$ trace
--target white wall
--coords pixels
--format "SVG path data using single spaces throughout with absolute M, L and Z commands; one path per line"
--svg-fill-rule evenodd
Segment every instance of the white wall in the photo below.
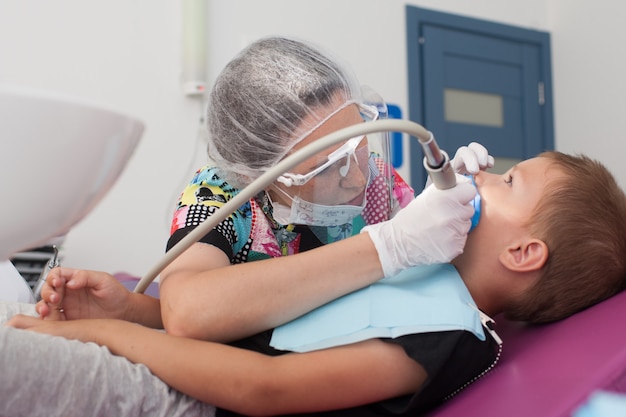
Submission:
M 192 153 L 203 156 L 204 151 L 196 148 L 196 133 L 201 110 L 201 102 L 183 96 L 179 90 L 180 58 L 180 8 L 177 1 L 130 0 L 85 1 L 79 0 L 60 0 L 52 2 L 44 0 L 1 0 L 0 5 L 0 82 L 9 82 L 62 91 L 87 98 L 137 117 L 148 125 L 142 141 L 119 181 L 98 207 L 70 232 L 62 249 L 65 265 L 112 271 L 126 271 L 141 275 L 154 263 L 163 252 L 168 233 L 169 218 L 176 195 L 189 174 Z M 54 187 L 42 177 L 40 186 Z
M 118 183 L 99 206 L 68 235 L 63 251 L 65 266 L 142 274 L 161 256 L 168 234 L 169 216 L 177 195 L 194 168 L 204 161 L 204 144 L 197 132 L 202 110 L 202 101 L 182 95 L 179 86 L 181 45 L 180 38 L 180 1 L 163 0 L 115 0 L 86 2 L 79 0 L 0 0 L 0 81 L 58 90 L 88 98 L 142 119 L 148 126 L 141 143 Z M 309 40 L 350 62 L 362 81 L 376 88 L 386 99 L 408 111 L 404 5 L 408 4 L 545 31 L 552 33 L 556 136 L 557 149 L 572 152 L 585 152 L 606 162 L 626 186 L 626 168 L 618 161 L 625 148 L 622 139 L 625 129 L 620 122 L 621 98 L 626 95 L 626 86 L 621 78 L 626 60 L 619 52 L 626 35 L 617 17 L 626 12 L 626 4 L 609 0 L 586 1 L 582 0 L 445 0 L 402 1 L 398 0 L 318 0 L 305 2 L 289 0 L 209 0 L 209 64 L 207 77 L 210 83 L 226 62 L 249 41 L 269 34 L 285 34 Z M 55 186 L 42 179 L 42 186 Z
M 583 153 L 602 161 L 614 172 L 622 187 L 626 189 L 626 166 L 624 159 L 626 148 L 625 100 L 626 96 L 626 56 L 623 52 L 626 44 L 626 28 L 623 17 L 626 12 L 626 3 L 615 0 L 552 0 L 548 12 L 552 36 L 553 76 L 555 92 L 556 149 L 570 153 Z

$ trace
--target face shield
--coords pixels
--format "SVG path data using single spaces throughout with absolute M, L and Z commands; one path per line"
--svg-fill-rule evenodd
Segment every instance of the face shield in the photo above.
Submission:
M 295 186 L 303 186 L 315 177 L 317 177 L 317 187 L 321 189 L 325 188 L 324 183 L 329 185 L 333 182 L 338 182 L 349 176 L 351 164 L 362 165 L 367 159 L 368 153 L 368 142 L 365 134 L 348 140 L 335 149 L 315 155 L 306 162 L 314 168 L 304 173 L 296 173 L 288 172 L 278 177 L 278 181 L 288 187 Z M 365 122 L 378 120 L 379 113 L 376 107 L 365 105 L 357 105 L 361 116 Z
M 365 225 L 387 220 L 391 211 L 391 198 L 392 170 L 389 161 L 389 150 L 388 135 L 384 133 L 358 136 L 333 146 L 313 156 L 278 178 L 273 188 L 281 201 L 274 203 L 274 217 L 280 224 L 293 224 L 308 225 L 323 243 L 330 243 L 357 234 Z M 352 103 L 342 108 L 327 120 L 332 126 L 332 131 L 359 123 L 368 123 L 386 115 L 384 106 L 382 102 Z M 319 134 L 311 140 L 318 139 L 325 135 Z M 299 147 L 307 144 L 306 138 Z

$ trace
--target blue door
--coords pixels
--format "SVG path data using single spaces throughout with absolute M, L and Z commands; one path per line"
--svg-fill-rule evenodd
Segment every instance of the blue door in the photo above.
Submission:
M 554 147 L 551 94 L 549 35 L 545 33 L 407 6 L 407 36 L 409 75 L 409 117 L 431 131 L 442 148 L 451 154 L 460 146 L 476 141 L 483 143 L 496 158 L 495 172 L 503 172 L 517 162 Z M 423 156 L 419 145 L 413 137 L 410 143 L 411 165 L 411 184 L 418 190 L 425 183 L 425 173 L 421 164 Z

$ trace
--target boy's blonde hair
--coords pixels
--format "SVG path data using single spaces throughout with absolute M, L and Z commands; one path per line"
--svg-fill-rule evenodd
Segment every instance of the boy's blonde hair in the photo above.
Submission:
M 533 236 L 542 239 L 549 248 L 548 260 L 537 283 L 505 310 L 506 317 L 515 320 L 543 323 L 562 319 L 614 295 L 626 287 L 626 196 L 609 171 L 600 163 L 585 156 L 574 156 L 556 152 L 545 152 L 538 156 L 551 159 L 554 167 L 565 174 L 550 182 L 545 189 L 544 194 L 534 211 L 528 226 Z

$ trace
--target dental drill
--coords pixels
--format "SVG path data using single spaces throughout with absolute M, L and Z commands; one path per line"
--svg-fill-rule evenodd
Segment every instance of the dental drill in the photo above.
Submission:
M 423 163 L 435 187 L 442 189 L 453 188 L 456 184 L 456 177 L 447 154 L 439 148 L 431 132 L 415 122 L 397 119 L 385 119 L 354 125 L 341 129 L 323 137 L 300 149 L 284 159 L 244 188 L 217 211 L 193 230 L 173 247 L 143 276 L 135 287 L 134 292 L 143 293 L 162 270 L 166 267 L 183 252 L 250 199 L 273 183 L 279 176 L 316 154 L 331 146 L 354 137 L 374 133 L 390 131 L 397 131 L 409 134 L 418 138 L 425 155 Z
M 456 178 L 455 173 L 451 166 L 450 159 L 446 152 L 441 150 L 435 140 L 431 132 L 429 132 L 429 137 L 425 140 L 418 136 L 418 139 L 422 147 L 424 154 L 423 165 L 436 188 L 441 189 L 448 189 L 454 187 L 456 184 Z
M 451 164 L 450 159 L 447 153 L 439 148 L 431 132 L 428 132 L 430 136 L 426 141 L 422 140 L 422 137 L 418 137 L 424 153 L 423 165 L 427 172 L 435 187 L 439 189 L 448 189 L 456 186 L 456 176 Z M 481 196 L 477 192 L 475 197 L 471 203 L 474 209 L 474 214 L 471 220 L 470 232 L 478 225 L 481 213 Z M 470 179 L 475 188 L 476 186 L 473 175 L 467 175 Z
M 36 301 L 41 300 L 41 292 L 42 288 L 46 281 L 48 275 L 50 271 L 54 268 L 59 266 L 60 264 L 58 256 L 58 250 L 56 246 L 57 245 L 53 245 L 53 255 L 47 263 L 40 275 L 33 289 L 33 294 Z

